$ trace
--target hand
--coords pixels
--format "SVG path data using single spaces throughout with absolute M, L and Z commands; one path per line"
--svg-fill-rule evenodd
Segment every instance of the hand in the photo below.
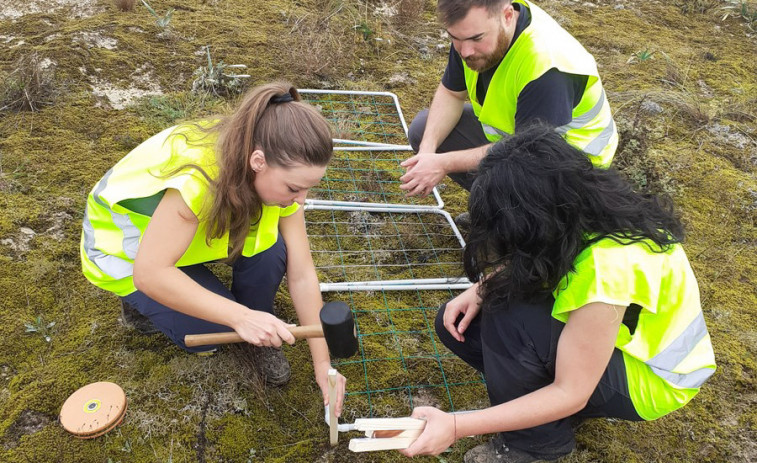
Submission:
M 437 455 L 449 448 L 456 440 L 455 419 L 453 415 L 442 411 L 432 407 L 416 407 L 411 416 L 412 418 L 425 419 L 426 423 L 425 427 L 421 435 L 407 448 L 399 452 L 408 457 L 413 457 L 417 455 Z
M 283 341 L 291 345 L 296 341 L 294 337 L 287 327 L 295 326 L 287 324 L 270 313 L 256 310 L 251 310 L 246 308 L 240 312 L 240 316 L 232 323 L 231 327 L 246 341 L 257 346 L 281 347 Z
M 458 296 L 447 303 L 443 317 L 443 324 L 448 331 L 457 341 L 462 342 L 466 341 L 463 334 L 473 319 L 477 316 L 481 309 L 481 299 L 478 294 L 480 284 L 476 283 Z M 465 314 L 456 327 L 455 323 L 460 314 Z
M 426 196 L 431 193 L 432 189 L 445 177 L 446 171 L 443 165 L 443 155 L 431 152 L 421 152 L 399 164 L 407 169 L 406 173 L 399 178 L 402 183 L 399 189 L 407 190 L 407 196 Z
M 329 404 L 328 370 L 332 368 L 330 362 L 325 361 L 314 364 L 314 368 L 316 381 L 322 392 L 325 405 Z M 345 391 L 346 389 L 346 378 L 337 372 L 336 383 L 336 396 L 337 400 L 335 412 L 337 417 L 341 416 Z

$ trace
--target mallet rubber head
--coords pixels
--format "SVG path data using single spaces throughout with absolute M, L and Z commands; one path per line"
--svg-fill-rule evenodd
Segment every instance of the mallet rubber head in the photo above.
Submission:
M 323 330 L 323 334 L 328 346 L 331 356 L 338 358 L 347 358 L 355 354 L 358 349 L 358 342 L 355 329 L 353 317 L 349 306 L 343 302 L 336 301 L 325 304 L 320 312 L 320 318 Z

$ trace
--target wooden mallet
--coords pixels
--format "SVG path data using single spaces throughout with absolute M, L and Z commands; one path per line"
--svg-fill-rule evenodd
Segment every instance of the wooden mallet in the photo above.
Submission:
M 320 311 L 320 317 L 321 325 L 307 325 L 288 328 L 296 339 L 301 339 L 321 337 L 325 338 L 331 356 L 338 358 L 348 358 L 357 352 L 358 346 L 352 313 L 348 306 L 343 302 L 327 302 Z M 189 335 L 185 336 L 185 343 L 187 347 L 244 342 L 237 332 L 226 332 Z

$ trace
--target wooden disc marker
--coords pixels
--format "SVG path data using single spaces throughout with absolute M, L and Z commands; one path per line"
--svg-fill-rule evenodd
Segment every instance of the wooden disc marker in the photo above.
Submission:
M 125 414 L 127 406 L 126 395 L 121 387 L 111 382 L 97 382 L 82 387 L 72 394 L 64 403 L 60 412 L 60 422 L 64 428 L 78 438 L 87 439 L 100 436 L 108 432 L 120 424 Z

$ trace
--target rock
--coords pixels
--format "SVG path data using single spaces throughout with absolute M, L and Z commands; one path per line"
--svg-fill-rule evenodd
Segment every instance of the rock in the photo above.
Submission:
M 700 92 L 704 97 L 708 98 L 712 98 L 714 95 L 712 89 L 701 79 L 697 81 L 697 85 L 699 86 Z
M 391 76 L 388 81 L 388 85 L 391 87 L 395 87 L 407 85 L 412 85 L 417 84 L 417 80 L 410 77 L 407 72 L 400 72 L 402 73 L 397 73 Z
M 743 149 L 748 145 L 752 143 L 749 138 L 741 133 L 733 131 L 730 126 L 715 123 L 706 127 L 706 129 L 720 141 L 734 146 L 739 149 Z
M 663 108 L 657 103 L 653 101 L 646 100 L 641 103 L 641 110 L 649 114 L 659 114 L 663 112 Z

